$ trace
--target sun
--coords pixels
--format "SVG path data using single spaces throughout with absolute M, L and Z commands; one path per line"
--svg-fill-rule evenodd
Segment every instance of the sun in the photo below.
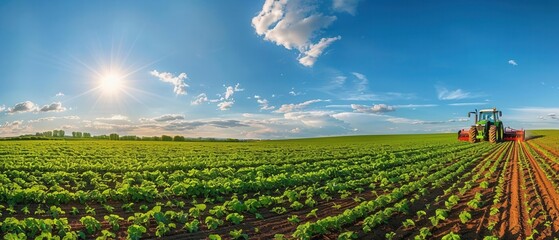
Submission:
M 99 88 L 104 92 L 110 94 L 115 94 L 121 91 L 124 86 L 123 82 L 123 78 L 118 74 L 113 73 L 109 73 L 101 77 L 99 83 Z

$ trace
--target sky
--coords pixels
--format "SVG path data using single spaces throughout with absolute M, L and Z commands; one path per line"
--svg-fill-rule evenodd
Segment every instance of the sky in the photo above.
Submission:
M 275 139 L 346 135 L 456 132 L 473 124 L 466 113 L 475 109 L 497 108 L 502 111 L 505 126 L 528 129 L 559 128 L 559 118 L 559 3 L 555 1 L 370 1 L 361 0 L 200 1 L 21 1 L 9 0 L 0 2 L 0 138 L 63 128 L 68 136 L 73 131 L 89 132 L 95 135 L 114 133 L 139 136 L 178 135 L 201 137 Z

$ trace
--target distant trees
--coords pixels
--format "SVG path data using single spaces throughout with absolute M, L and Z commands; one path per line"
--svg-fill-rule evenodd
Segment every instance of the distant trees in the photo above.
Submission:
M 176 135 L 178 136 L 174 136 L 173 141 L 185 141 L 185 137 L 183 136 Z
M 109 140 L 119 140 L 119 135 L 115 133 L 113 133 L 109 135 Z
M 65 135 L 65 131 L 63 130 L 53 130 L 52 135 L 52 137 L 64 137 Z
M 129 135 L 121 136 L 116 133 L 112 133 L 109 135 L 102 135 L 92 136 L 91 133 L 76 131 L 70 133 L 72 134 L 72 138 L 91 138 L 96 139 L 117 140 L 140 141 L 169 141 L 182 142 L 186 141 L 191 142 L 212 142 L 216 141 L 235 142 L 244 141 L 239 139 L 229 138 L 225 139 L 211 138 L 189 138 L 179 135 L 171 136 L 167 135 L 155 136 L 146 136 L 140 137 L 133 135 Z M 28 135 L 36 138 L 34 139 L 56 138 L 60 138 L 65 137 L 65 130 L 54 130 L 52 131 L 38 132 L 33 135 Z

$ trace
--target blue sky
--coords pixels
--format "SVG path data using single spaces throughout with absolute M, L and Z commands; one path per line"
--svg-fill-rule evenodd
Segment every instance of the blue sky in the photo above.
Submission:
M 426 1 L 418 2 L 345 0 L 319 1 L 284 0 L 280 1 L 62 1 L 54 3 L 41 1 L 2 1 L 0 8 L 0 136 L 10 136 L 56 129 L 104 134 L 115 132 L 133 135 L 177 134 L 192 137 L 285 138 L 339 135 L 441 132 L 455 132 L 474 121 L 465 117 L 470 110 L 496 107 L 502 110 L 505 124 L 519 129 L 557 128 L 559 119 L 559 53 L 558 3 L 553 1 L 526 2 L 522 1 Z

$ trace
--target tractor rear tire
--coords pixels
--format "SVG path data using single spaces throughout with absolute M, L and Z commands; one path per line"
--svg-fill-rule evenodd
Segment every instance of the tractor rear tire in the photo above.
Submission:
M 496 143 L 497 141 L 497 133 L 498 135 L 497 131 L 498 131 L 496 126 L 494 125 L 492 125 L 489 130 L 489 141 L 492 143 Z
M 469 142 L 472 143 L 476 143 L 477 141 L 477 136 L 478 132 L 476 127 L 474 126 L 472 126 L 469 130 Z

